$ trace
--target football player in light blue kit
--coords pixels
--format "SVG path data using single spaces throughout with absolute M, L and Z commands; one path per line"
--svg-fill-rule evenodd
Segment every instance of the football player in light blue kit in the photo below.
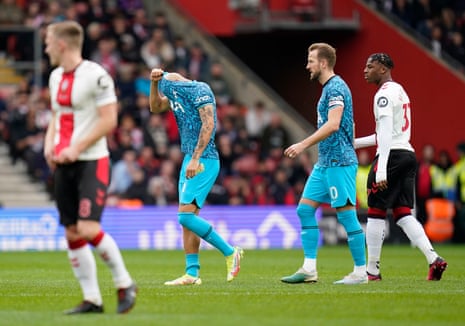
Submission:
M 179 177 L 179 200 L 178 219 L 183 228 L 183 244 L 186 256 L 186 274 L 174 280 L 165 282 L 165 285 L 200 285 L 199 268 L 200 270 L 199 256 L 200 238 L 206 241 L 220 251 L 226 257 L 227 273 L 227 282 L 232 281 L 239 272 L 241 259 L 243 252 L 242 248 L 232 246 L 221 237 L 206 220 L 202 219 L 198 214 L 219 173 L 220 166 L 218 153 L 214 142 L 216 127 L 216 105 L 214 95 L 209 85 L 203 82 L 189 80 L 178 73 L 168 73 L 158 68 L 151 70 L 150 108 L 151 112 L 157 113 L 172 109 L 175 116 L 181 139 L 181 151 L 185 154 Z
M 358 220 L 355 207 L 356 199 L 355 181 L 358 163 L 356 154 L 353 146 L 354 130 L 352 98 L 350 90 L 342 78 L 334 73 L 334 68 L 336 60 L 336 52 L 333 47 L 325 43 L 315 43 L 308 48 L 308 62 L 306 68 L 310 73 L 310 80 L 319 82 L 324 87 L 317 106 L 318 120 L 318 129 L 313 134 L 301 141 L 286 148 L 283 154 L 293 159 L 309 147 L 318 144 L 318 161 L 307 181 L 297 208 L 297 213 L 301 223 L 301 240 L 304 253 L 304 262 L 302 267 L 295 273 L 280 280 L 286 283 L 306 283 L 318 281 L 317 266 L 317 254 L 319 235 L 319 230 L 315 213 L 321 202 L 330 203 L 331 207 L 335 208 L 338 220 L 346 230 L 348 238 L 348 244 L 354 263 L 354 270 L 342 279 L 333 283 L 338 284 L 356 284 L 369 283 L 366 271 L 366 249 L 364 232 Z

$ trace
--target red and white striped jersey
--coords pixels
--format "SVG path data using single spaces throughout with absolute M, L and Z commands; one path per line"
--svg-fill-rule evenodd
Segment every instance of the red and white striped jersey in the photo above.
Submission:
M 58 67 L 52 71 L 49 80 L 49 84 L 51 100 L 51 106 L 54 111 L 56 116 L 55 125 L 55 136 L 54 143 L 56 156 L 63 149 L 69 146 L 81 138 L 93 128 L 98 116 L 98 108 L 106 104 L 116 103 L 117 99 L 113 80 L 107 72 L 98 64 L 92 61 L 84 60 L 74 71 L 68 72 L 64 72 L 62 67 Z M 95 160 L 109 155 L 106 137 L 102 137 L 79 155 L 78 160 Z
M 382 85 L 375 95 L 374 100 L 374 113 L 376 124 L 376 133 L 382 132 L 379 127 L 378 122 L 381 116 L 386 116 L 392 118 L 393 125 L 391 145 L 390 149 L 403 149 L 413 151 L 414 150 L 410 143 L 411 129 L 411 122 L 410 101 L 408 95 L 400 84 L 389 80 Z

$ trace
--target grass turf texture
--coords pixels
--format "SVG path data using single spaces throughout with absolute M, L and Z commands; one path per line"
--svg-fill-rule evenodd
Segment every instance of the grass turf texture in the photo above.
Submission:
M 436 249 L 448 261 L 449 266 L 440 282 L 426 282 L 427 264 L 419 250 L 406 245 L 386 245 L 383 249 L 382 274 L 384 280 L 363 285 L 333 285 L 333 281 L 341 278 L 353 269 L 347 246 L 329 246 L 320 248 L 318 266 L 319 282 L 314 284 L 285 284 L 280 282 L 280 277 L 294 273 L 302 262 L 302 250 L 246 250 L 240 273 L 237 279 L 230 283 L 226 282 L 225 260 L 216 250 L 204 250 L 201 254 L 201 276 L 204 283 L 200 286 L 167 287 L 162 282 L 183 275 L 184 257 L 182 251 L 122 251 L 127 266 L 140 288 L 136 306 L 129 315 L 116 315 L 116 296 L 109 270 L 97 259 L 100 284 L 105 308 L 105 314 L 70 316 L 63 315 L 62 311 L 79 303 L 82 299 L 80 290 L 68 264 L 66 252 L 0 252 L 0 325 L 130 325 L 281 325 L 463 325 L 465 321 L 465 261 L 465 246 L 436 245 Z

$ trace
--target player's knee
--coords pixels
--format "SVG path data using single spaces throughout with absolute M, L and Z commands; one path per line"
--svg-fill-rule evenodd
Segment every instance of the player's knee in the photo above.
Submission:
M 342 224 L 346 231 L 347 232 L 352 232 L 356 231 L 361 230 L 361 226 L 358 220 L 356 211 L 353 209 L 350 210 L 338 211 L 336 215 L 337 215 L 338 221 Z
M 189 229 L 191 229 L 190 226 L 193 222 L 195 219 L 195 214 L 192 212 L 178 212 L 178 222 L 183 226 Z
M 315 225 L 317 224 L 315 215 L 316 211 L 316 208 L 307 204 L 304 204 L 300 203 L 297 207 L 296 211 L 298 215 L 302 225 L 307 225 L 307 226 L 311 225 Z
M 404 207 L 399 207 L 393 208 L 392 212 L 393 214 L 393 218 L 396 223 L 402 218 L 406 216 L 410 216 L 411 214 L 411 209 L 408 207 L 402 206 Z

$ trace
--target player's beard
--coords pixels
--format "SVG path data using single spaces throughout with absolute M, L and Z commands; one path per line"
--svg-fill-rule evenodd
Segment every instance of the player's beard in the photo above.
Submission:
M 316 71 L 314 72 L 310 72 L 310 80 L 313 81 L 318 81 L 321 74 L 321 72 L 320 71 Z

